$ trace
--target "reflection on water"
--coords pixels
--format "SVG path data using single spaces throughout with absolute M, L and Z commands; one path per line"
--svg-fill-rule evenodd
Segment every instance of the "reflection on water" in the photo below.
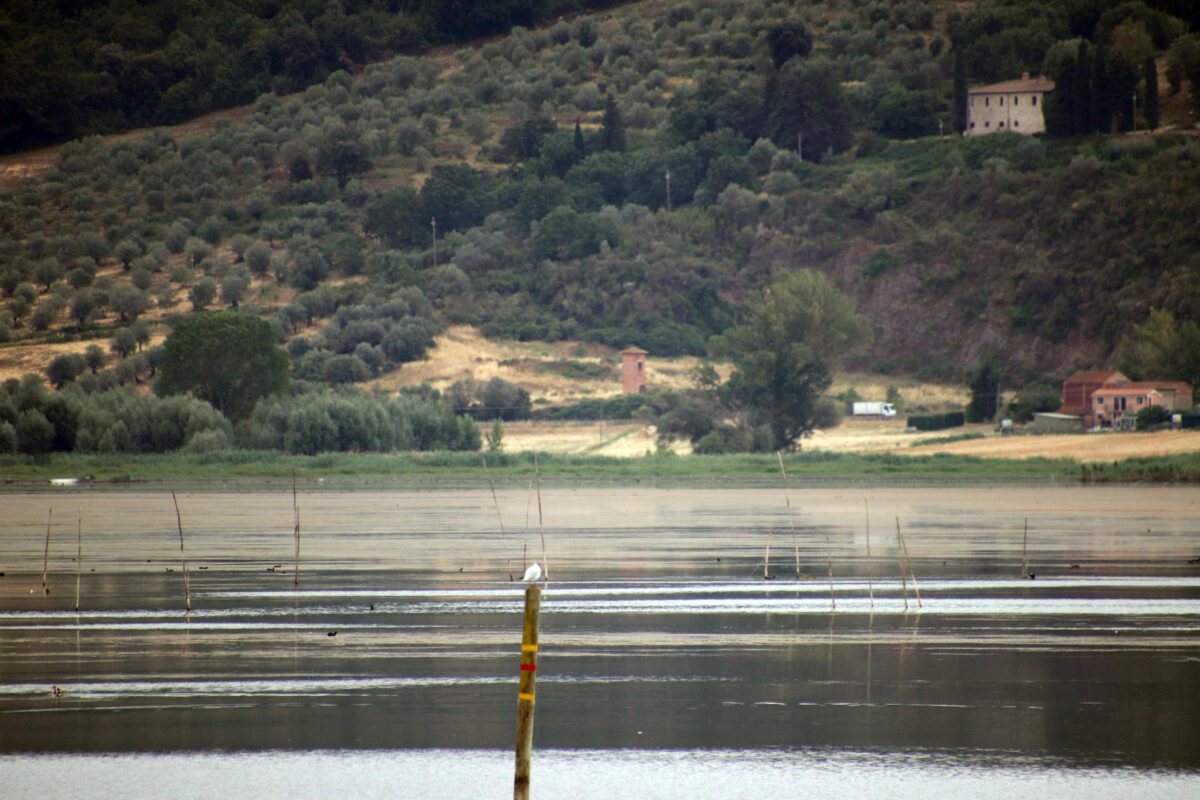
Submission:
M 817 797 L 826 800 L 859 800 L 870 797 L 944 799 L 999 797 L 1008 800 L 1042 800 L 1049 798 L 1192 800 L 1198 785 L 1194 777 L 1164 770 L 1138 770 L 1116 766 L 1080 767 L 1014 753 L 995 754 L 794 750 L 605 750 L 543 750 L 536 754 L 533 790 L 534 797 L 607 800 L 622 789 L 646 800 L 709 798 Z M 359 800 L 392 800 L 396 797 L 449 800 L 511 797 L 513 765 L 510 752 L 473 750 L 268 752 L 252 754 L 61 756 L 27 759 L 0 756 L 0 767 L 10 797 L 45 797 L 49 786 L 58 797 L 97 797 L 96 786 L 120 786 L 120 798 L 163 797 L 167 785 L 174 800 L 244 797 L 285 800 L 338 797 Z
M 499 797 L 509 792 L 520 621 L 522 553 L 548 562 L 535 741 L 534 796 L 584 798 L 623 784 L 648 797 L 758 797 L 773 790 L 827 797 L 1068 796 L 1196 796 L 1200 785 L 1200 624 L 1200 523 L 1194 489 L 792 490 L 796 536 L 778 490 L 543 489 L 548 551 L 525 525 L 528 497 L 524 487 L 501 493 L 502 536 L 489 492 L 314 492 L 301 495 L 303 533 L 300 589 L 293 588 L 291 497 L 249 493 L 181 494 L 193 612 L 184 615 L 177 532 L 170 497 L 155 492 L 0 495 L 0 751 L 6 797 L 85 796 L 121 774 L 126 797 L 235 797 L 417 796 Z M 900 583 L 894 518 L 901 518 L 918 583 Z M 74 612 L 76 519 L 84 530 L 79 612 Z M 49 507 L 58 521 L 47 559 L 49 597 L 40 588 Z M 1036 580 L 1020 578 L 1025 560 Z M 869 556 L 865 506 L 871 509 Z

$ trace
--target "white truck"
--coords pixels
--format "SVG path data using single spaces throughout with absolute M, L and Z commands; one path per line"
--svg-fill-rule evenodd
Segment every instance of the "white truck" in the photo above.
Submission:
M 887 418 L 896 417 L 896 412 L 895 408 L 892 403 L 880 402 L 854 402 L 852 405 L 852 413 L 854 417 L 870 417 L 870 416 Z

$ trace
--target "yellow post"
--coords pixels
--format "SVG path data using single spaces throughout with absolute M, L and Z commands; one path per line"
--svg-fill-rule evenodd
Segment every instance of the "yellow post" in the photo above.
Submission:
M 518 701 L 518 721 L 514 791 L 514 800 L 528 800 L 530 793 L 530 773 L 535 697 L 541 588 L 535 582 L 526 587 Z

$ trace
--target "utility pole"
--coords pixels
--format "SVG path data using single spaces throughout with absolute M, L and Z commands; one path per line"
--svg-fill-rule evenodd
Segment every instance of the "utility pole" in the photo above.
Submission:
M 437 229 L 435 217 L 431 217 L 432 239 L 433 268 L 437 268 L 437 238 L 436 233 Z
M 670 170 L 665 170 L 666 194 L 666 204 L 668 213 L 672 212 L 671 183 Z
M 802 132 L 798 132 L 798 156 L 801 161 L 803 160 Z

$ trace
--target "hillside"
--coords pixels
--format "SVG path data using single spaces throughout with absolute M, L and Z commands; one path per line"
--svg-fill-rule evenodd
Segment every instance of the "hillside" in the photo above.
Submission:
M 978 82 L 999 68 L 1038 70 L 1058 42 L 1074 46 L 1077 19 L 1030 0 L 986 4 L 969 11 L 949 3 L 653 1 L 563 20 L 464 48 L 337 71 L 297 95 L 262 94 L 253 105 L 188 128 L 70 142 L 52 164 L 0 193 L 1 361 L 19 370 L 43 371 L 53 356 L 99 343 L 114 361 L 80 380 L 86 393 L 153 382 L 157 342 L 179 321 L 220 307 L 265 317 L 290 352 L 295 392 L 349 384 L 391 392 L 428 382 L 441 391 L 454 385 L 436 365 L 468 327 L 494 341 L 543 342 L 540 360 L 597 362 L 632 344 L 660 357 L 703 358 L 709 338 L 735 323 L 743 299 L 779 273 L 807 268 L 830 275 L 874 325 L 874 343 L 848 357 L 852 370 L 953 382 L 984 360 L 996 361 L 1010 386 L 1059 379 L 1076 368 L 1109 365 L 1123 336 L 1158 308 L 1185 322 L 1200 319 L 1200 145 L 1191 129 L 1191 81 L 1169 76 L 1187 23 L 1168 19 L 1172 50 L 1157 49 L 1161 124 L 1150 132 L 1144 96 L 1131 134 L 1027 138 L 1009 134 L 964 139 L 951 135 L 957 54 L 970 55 Z M 564 386 L 514 353 L 462 378 L 501 378 L 548 405 L 579 398 L 582 385 Z M 1126 35 L 1131 29 L 1098 12 L 1087 35 Z

